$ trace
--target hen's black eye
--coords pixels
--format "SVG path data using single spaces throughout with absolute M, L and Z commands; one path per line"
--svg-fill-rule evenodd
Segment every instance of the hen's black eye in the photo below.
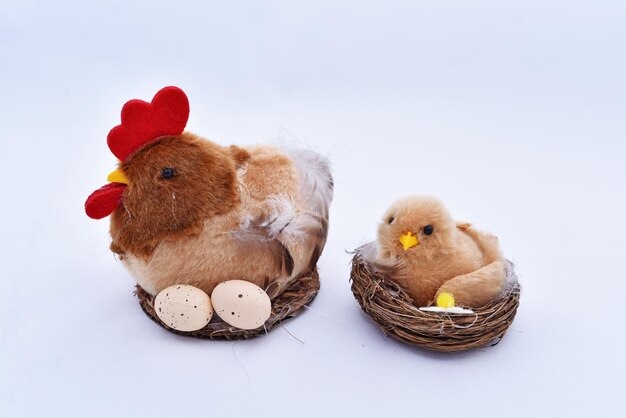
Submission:
M 175 174 L 174 168 L 166 167 L 162 169 L 162 173 L 161 174 L 162 178 L 167 179 L 171 179 Z
M 434 229 L 432 225 L 426 225 L 423 229 L 424 233 L 427 235 L 431 235 L 434 231 Z
M 394 223 L 392 222 L 396 219 L 393 217 L 394 216 L 390 217 L 389 216 L 388 223 L 389 224 Z

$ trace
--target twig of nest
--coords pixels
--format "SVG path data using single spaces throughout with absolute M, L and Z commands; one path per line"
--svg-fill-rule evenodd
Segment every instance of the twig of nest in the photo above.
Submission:
M 459 315 L 447 313 L 422 311 L 416 306 L 406 292 L 394 282 L 386 278 L 365 262 L 359 254 L 355 253 L 352 261 L 351 282 L 352 292 L 365 313 L 369 315 L 380 327 L 386 335 L 408 344 L 431 350 L 446 352 L 461 351 L 499 342 L 513 321 L 519 304 L 520 294 L 520 286 L 514 272 L 512 263 L 508 263 L 507 282 L 510 284 L 505 295 L 500 299 L 480 308 L 472 309 L 475 313 Z
M 301 277 L 295 280 L 277 296 L 272 301 L 272 309 L 271 316 L 262 327 L 251 330 L 244 330 L 236 328 L 224 322 L 216 315 L 209 324 L 199 330 L 188 332 L 175 330 L 169 327 L 158 318 L 154 309 L 154 297 L 137 284 L 135 294 L 143 311 L 153 320 L 161 326 L 172 332 L 180 335 L 217 340 L 232 340 L 247 339 L 265 334 L 284 320 L 297 316 L 316 296 L 320 287 L 319 275 L 316 268 L 310 276 Z

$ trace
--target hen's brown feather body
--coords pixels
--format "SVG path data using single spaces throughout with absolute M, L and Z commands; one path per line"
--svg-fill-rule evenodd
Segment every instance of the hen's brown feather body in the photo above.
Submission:
M 111 225 L 112 249 L 120 254 L 123 262 L 140 285 L 153 295 L 173 284 L 191 284 L 210 294 L 216 285 L 226 280 L 241 279 L 255 283 L 271 295 L 277 294 L 292 280 L 307 272 L 310 265 L 318 260 L 314 248 L 323 247 L 326 234 L 320 234 L 320 225 L 310 225 L 293 232 L 289 226 L 310 210 L 302 193 L 302 173 L 287 154 L 273 147 L 221 147 L 185 132 L 179 137 L 154 146 L 157 150 L 142 150 L 122 167 L 129 178 L 129 189 L 123 204 L 113 216 Z M 159 178 L 160 168 L 174 166 L 178 183 Z M 277 212 L 276 201 L 287 204 L 291 218 L 284 221 L 285 213 Z M 278 222 L 284 222 L 282 229 L 276 229 Z M 319 216 L 327 223 L 327 213 Z

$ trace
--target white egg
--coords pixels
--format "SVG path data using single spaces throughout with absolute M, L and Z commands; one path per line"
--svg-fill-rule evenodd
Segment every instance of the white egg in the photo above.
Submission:
M 193 331 L 201 329 L 209 323 L 213 314 L 213 310 L 209 296 L 202 290 L 193 286 L 187 285 L 175 285 L 167 288 L 160 292 L 156 297 L 154 303 L 154 308 L 157 315 L 165 325 L 173 329 L 180 331 Z
M 230 325 L 245 330 L 255 329 L 263 325 L 271 315 L 271 302 L 269 297 L 264 290 L 252 283 L 241 280 L 231 280 L 222 283 L 215 287 L 212 293 L 211 298 L 215 311 L 220 318 Z

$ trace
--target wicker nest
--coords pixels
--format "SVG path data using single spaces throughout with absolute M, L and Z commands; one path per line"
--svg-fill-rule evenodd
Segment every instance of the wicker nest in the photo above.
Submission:
M 272 309 L 271 316 L 262 327 L 252 330 L 244 330 L 233 327 L 221 320 L 218 316 L 214 315 L 210 323 L 200 330 L 189 332 L 175 330 L 169 327 L 160 320 L 154 311 L 154 301 L 155 297 L 151 295 L 137 284 L 135 294 L 138 298 L 141 307 L 148 316 L 162 327 L 176 334 L 193 337 L 217 340 L 232 340 L 247 339 L 265 334 L 282 321 L 296 316 L 315 298 L 320 287 L 319 275 L 316 268 L 311 275 L 299 278 L 290 283 L 286 289 L 272 300 Z
M 369 315 L 380 327 L 386 335 L 408 344 L 431 350 L 447 352 L 461 351 L 482 346 L 490 343 L 497 344 L 503 336 L 513 321 L 519 304 L 520 294 L 520 286 L 515 275 L 512 263 L 508 262 L 508 275 L 507 280 L 510 284 L 507 294 L 501 299 L 478 309 L 472 309 L 474 314 L 455 314 L 423 311 L 419 310 L 405 291 L 395 283 L 385 277 L 365 262 L 359 253 L 355 253 L 352 263 L 351 277 L 353 294 L 365 313 Z

